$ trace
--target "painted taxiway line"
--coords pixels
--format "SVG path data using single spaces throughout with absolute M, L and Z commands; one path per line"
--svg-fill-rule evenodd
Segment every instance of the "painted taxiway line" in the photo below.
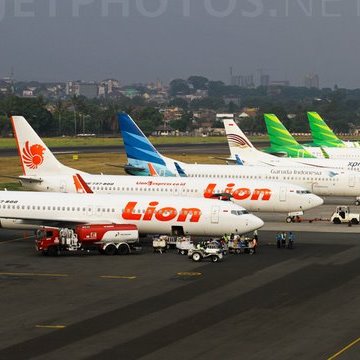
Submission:
M 32 273 L 18 272 L 20 273 L 14 272 L 0 272 L 0 276 L 23 277 L 32 277 L 30 276 L 39 277 L 46 277 L 57 278 L 55 277 L 62 278 L 67 278 L 71 276 L 72 275 L 66 274 L 59 274 L 53 273 L 55 274 L 45 273 Z M 134 280 L 138 278 L 136 276 L 132 276 L 112 275 L 101 275 L 103 276 L 98 276 L 99 278 L 104 279 L 117 279 L 130 280 Z
M 64 325 L 35 325 L 35 328 L 48 329 L 63 329 L 67 327 Z
M 134 276 L 124 276 L 118 275 L 120 276 L 114 275 L 115 276 L 109 275 L 102 275 L 104 276 L 99 276 L 100 278 L 105 279 L 121 279 L 130 280 L 134 280 L 138 277 Z
M 360 342 L 360 336 L 359 338 L 355 340 L 346 346 L 338 352 L 327 359 L 329 360 L 333 360 L 335 359 L 351 348 L 359 342 Z
M 69 275 L 67 274 L 57 274 L 39 273 L 25 273 L 7 272 L 0 272 L 0 276 L 14 276 L 12 277 L 18 276 L 27 277 L 25 276 L 43 277 L 60 277 L 64 278 L 65 277 L 69 277 Z
M 200 276 L 203 274 L 200 272 L 178 272 L 177 274 L 178 276 L 182 276 L 195 277 Z

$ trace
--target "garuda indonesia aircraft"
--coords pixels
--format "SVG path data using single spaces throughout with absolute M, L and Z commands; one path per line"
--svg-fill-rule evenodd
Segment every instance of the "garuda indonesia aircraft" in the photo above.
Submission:
M 269 180 L 251 179 L 234 179 L 230 181 L 224 178 L 209 179 L 205 178 L 160 178 L 151 163 L 145 164 L 152 177 L 144 177 L 109 175 L 92 175 L 66 166 L 60 163 L 24 118 L 20 116 L 12 116 L 12 122 L 24 175 L 17 178 L 25 188 L 32 190 L 46 192 L 66 192 L 139 195 L 170 196 L 212 199 L 213 206 L 222 206 L 216 199 L 227 199 L 251 211 L 276 212 L 286 212 L 291 217 L 321 204 L 322 199 L 308 191 L 303 187 L 288 183 Z
M 319 147 L 309 146 L 302 146 L 290 133 L 275 114 L 265 114 L 264 117 L 270 141 L 271 146 L 264 151 L 272 154 L 285 156 L 293 158 L 322 158 L 350 160 L 360 161 L 360 149 L 356 148 L 332 147 L 327 147 L 323 146 Z
M 310 157 L 295 157 L 291 158 L 276 156 L 266 153 L 255 148 L 255 147 L 239 127 L 233 119 L 225 119 L 223 120 L 231 156 L 232 157 L 225 159 L 230 161 L 239 162 L 240 158 L 244 165 L 258 165 L 281 166 L 297 166 L 295 167 L 309 166 L 319 168 L 328 168 L 355 171 L 360 171 L 360 162 L 349 161 L 338 159 L 322 159 Z
M 150 175 L 147 164 L 151 163 L 158 173 L 164 176 L 170 176 L 191 177 L 197 179 L 209 178 L 212 179 L 230 179 L 232 182 L 238 179 L 245 180 L 285 181 L 302 186 L 308 190 L 320 196 L 347 196 L 356 197 L 360 195 L 360 174 L 354 172 L 317 167 L 301 166 L 284 166 L 280 167 L 260 166 L 216 165 L 202 164 L 187 164 L 164 156 L 159 153 L 145 136 L 129 115 L 123 113 L 118 116 L 120 126 L 128 159 L 126 170 L 129 174 L 136 175 Z

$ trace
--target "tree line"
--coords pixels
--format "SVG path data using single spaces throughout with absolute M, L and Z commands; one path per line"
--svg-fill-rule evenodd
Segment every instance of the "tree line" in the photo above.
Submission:
M 211 81 L 204 77 L 198 76 L 193 76 L 186 80 L 176 79 L 170 83 L 168 103 L 161 105 L 148 101 L 142 96 L 137 96 L 131 99 L 125 96 L 115 99 L 88 99 L 84 97 L 74 97 L 66 99 L 49 100 L 42 97 L 28 98 L 0 95 L 0 131 L 3 137 L 11 134 L 11 128 L 9 120 L 9 115 L 23 115 L 41 136 L 50 136 L 75 135 L 81 133 L 93 133 L 99 135 L 118 135 L 118 127 L 116 114 L 121 111 L 127 112 L 134 118 L 146 135 L 150 134 L 163 123 L 163 116 L 159 108 L 169 106 L 176 106 L 183 109 L 183 116 L 179 119 L 171 121 L 170 124 L 175 130 L 190 131 L 198 126 L 192 114 L 200 109 L 208 109 L 218 112 L 240 113 L 244 107 L 258 108 L 257 116 L 243 119 L 240 123 L 242 129 L 247 132 L 266 133 L 263 117 L 263 113 L 275 113 L 292 132 L 309 132 L 306 111 L 318 111 L 336 132 L 347 132 L 360 127 L 360 89 L 351 90 L 338 88 L 310 89 L 302 87 L 280 87 L 273 89 L 262 87 L 248 89 L 227 85 L 219 81 Z M 221 127 L 223 124 L 213 122 L 213 127 Z

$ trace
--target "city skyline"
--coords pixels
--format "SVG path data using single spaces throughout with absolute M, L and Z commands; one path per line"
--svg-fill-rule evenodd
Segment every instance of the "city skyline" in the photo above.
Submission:
M 357 61 L 360 54 L 356 36 L 360 18 L 359 1 L 308 1 L 298 0 L 291 2 L 287 0 L 265 2 L 261 0 L 241 1 L 200 0 L 196 3 L 185 0 L 137 0 L 132 2 L 125 0 L 73 0 L 65 3 L 54 0 L 48 0 L 48 6 L 40 6 L 45 2 L 37 0 L 15 0 L 0 7 L 0 24 L 2 57 L 0 61 L 0 77 L 9 76 L 13 67 L 16 80 L 61 81 L 81 79 L 98 81 L 109 78 L 119 79 L 123 84 L 142 83 L 160 80 L 166 83 L 176 78 L 186 79 L 191 75 L 201 75 L 213 80 L 220 80 L 229 83 L 229 66 L 239 75 L 256 75 L 258 69 L 265 69 L 264 73 L 269 74 L 272 80 L 288 80 L 293 86 L 302 86 L 306 74 L 318 74 L 321 80 L 321 87 L 338 87 L 360 88 L 355 74 L 358 68 Z

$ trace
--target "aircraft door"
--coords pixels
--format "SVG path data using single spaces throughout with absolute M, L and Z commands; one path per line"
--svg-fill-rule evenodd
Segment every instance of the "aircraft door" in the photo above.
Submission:
M 65 181 L 61 181 L 60 184 L 60 192 L 65 193 L 66 193 L 66 187 L 67 189 L 66 184 L 66 183 Z
M 349 185 L 350 187 L 354 187 L 355 185 L 355 181 L 356 179 L 355 174 L 350 174 L 349 179 Z
M 218 206 L 213 206 L 211 212 L 211 223 L 213 224 L 217 224 L 219 223 L 219 219 L 220 207 Z
M 286 194 L 287 190 L 286 187 L 281 187 L 280 190 L 280 196 L 279 200 L 282 202 L 286 201 Z

